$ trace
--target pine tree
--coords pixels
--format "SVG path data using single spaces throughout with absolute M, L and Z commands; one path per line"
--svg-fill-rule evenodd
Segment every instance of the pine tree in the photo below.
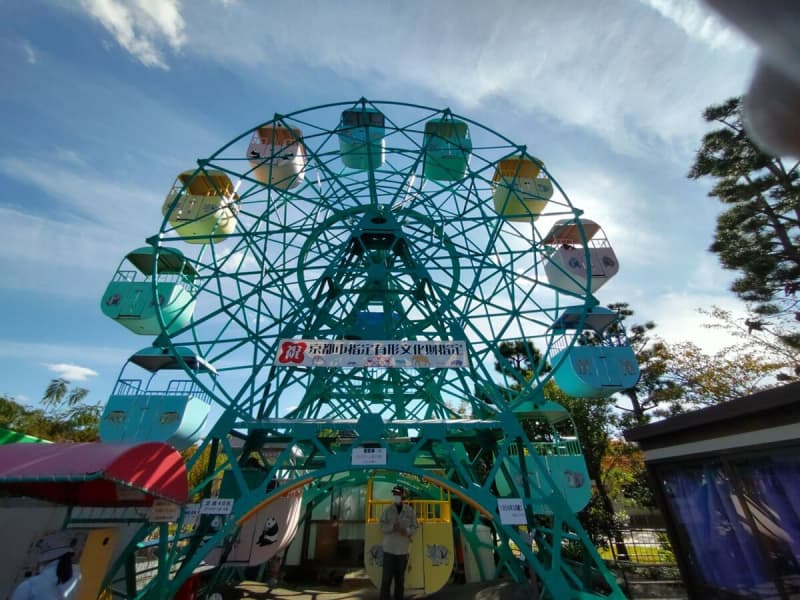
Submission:
M 783 159 L 766 155 L 748 138 L 742 123 L 742 98 L 732 98 L 722 104 L 708 107 L 704 113 L 705 120 L 722 126 L 705 134 L 688 177 L 695 179 L 710 177 L 716 181 L 709 194 L 722 202 L 727 208 L 718 216 L 714 240 L 709 250 L 717 255 L 723 267 L 740 273 L 731 288 L 739 297 L 748 302 L 759 317 L 751 326 L 763 326 L 761 319 L 795 323 L 800 320 L 800 300 L 795 296 L 800 290 L 800 230 L 800 172 L 797 162 L 788 165 Z M 800 349 L 800 332 L 793 331 L 786 334 L 785 342 Z

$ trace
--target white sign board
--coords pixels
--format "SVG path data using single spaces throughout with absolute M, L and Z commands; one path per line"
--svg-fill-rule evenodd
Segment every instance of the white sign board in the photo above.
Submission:
M 352 368 L 462 368 L 468 366 L 466 342 L 462 341 L 393 341 L 365 340 L 361 341 L 347 340 L 294 340 L 282 339 L 279 343 L 275 364 L 281 366 L 337 367 Z
M 352 449 L 352 465 L 385 465 L 387 462 L 387 449 L 382 447 L 370 448 L 357 447 Z
M 148 520 L 151 522 L 177 522 L 180 514 L 180 507 L 176 504 L 163 499 L 155 499 L 149 511 Z
M 521 498 L 500 498 L 497 500 L 498 506 L 498 511 L 501 523 L 505 525 L 527 525 L 527 519 L 525 514 L 524 505 Z
M 200 514 L 225 515 L 231 514 L 235 500 L 231 498 L 207 498 L 202 500 L 200 508 Z
M 187 527 L 192 527 L 196 526 L 199 518 L 200 510 L 200 503 L 192 503 L 184 506 L 184 516 L 183 525 Z

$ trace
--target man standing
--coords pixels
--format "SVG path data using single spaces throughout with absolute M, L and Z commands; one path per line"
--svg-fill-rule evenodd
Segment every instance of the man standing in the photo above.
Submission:
M 404 490 L 401 486 L 397 486 L 392 489 L 393 503 L 385 509 L 380 518 L 380 527 L 384 534 L 383 547 L 383 567 L 380 594 L 380 600 L 390 600 L 390 588 L 394 580 L 394 600 L 403 600 L 404 594 L 404 577 L 408 561 L 408 556 L 411 537 L 418 527 L 415 510 L 409 505 L 403 502 L 405 494 Z

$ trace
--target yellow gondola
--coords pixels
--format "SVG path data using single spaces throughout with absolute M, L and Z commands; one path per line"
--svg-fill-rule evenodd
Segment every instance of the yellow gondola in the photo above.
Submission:
M 162 206 L 162 214 L 166 216 L 178 235 L 186 242 L 196 244 L 211 243 L 222 240 L 235 230 L 238 211 L 238 196 L 230 179 L 224 172 L 215 170 L 201 171 L 188 170 L 178 175 Z
M 551 181 L 541 170 L 543 163 L 535 159 L 524 156 L 513 156 L 499 161 L 492 180 L 494 208 L 499 215 L 510 221 L 531 221 L 537 219 L 553 194 L 553 186 Z

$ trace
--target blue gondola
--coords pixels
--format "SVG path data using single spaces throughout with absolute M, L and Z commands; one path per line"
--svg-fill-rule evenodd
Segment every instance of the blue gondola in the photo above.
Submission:
M 102 312 L 135 333 L 145 335 L 158 335 L 162 333 L 154 300 L 152 284 L 155 248 L 143 247 L 128 253 L 119 266 L 112 280 L 108 285 L 101 301 Z M 192 265 L 188 263 L 182 252 L 173 248 L 162 248 L 158 251 L 157 274 L 157 301 L 160 306 L 166 329 L 171 334 L 187 326 L 191 321 L 195 305 L 195 280 L 197 273 Z
M 168 349 L 150 347 L 141 350 L 129 358 L 120 375 L 103 413 L 99 428 L 101 440 L 105 442 L 130 442 L 159 441 L 168 443 L 180 450 L 187 448 L 199 440 L 210 413 L 210 396 L 191 379 L 172 379 L 168 373 L 178 371 L 184 373 L 181 361 L 196 374 L 210 376 L 212 385 L 216 373 L 215 368 L 188 348 L 176 347 L 174 353 Z M 128 375 L 133 370 L 141 372 L 141 368 L 150 373 L 137 377 Z
M 555 366 L 554 378 L 558 386 L 567 394 L 574 397 L 603 397 L 633 387 L 639 379 L 639 366 L 633 349 L 629 344 L 617 312 L 597 306 L 590 309 L 584 318 L 583 308 L 568 308 L 552 326 L 556 334 L 563 333 L 562 337 L 555 340 L 553 346 L 556 351 L 551 362 Z M 591 332 L 591 344 L 576 344 L 568 349 L 566 340 L 571 338 L 576 329 Z
M 362 339 L 371 340 L 385 340 L 392 339 L 395 331 L 401 320 L 399 313 L 393 311 L 389 317 L 382 311 L 372 310 L 374 311 L 358 311 L 353 318 L 353 323 L 344 337 L 348 339 L 358 340 Z
M 375 170 L 383 164 L 385 152 L 385 117 L 380 111 L 366 107 L 359 109 L 350 109 L 343 111 L 338 129 L 338 135 L 341 159 L 345 166 L 353 169 L 366 170 Z

